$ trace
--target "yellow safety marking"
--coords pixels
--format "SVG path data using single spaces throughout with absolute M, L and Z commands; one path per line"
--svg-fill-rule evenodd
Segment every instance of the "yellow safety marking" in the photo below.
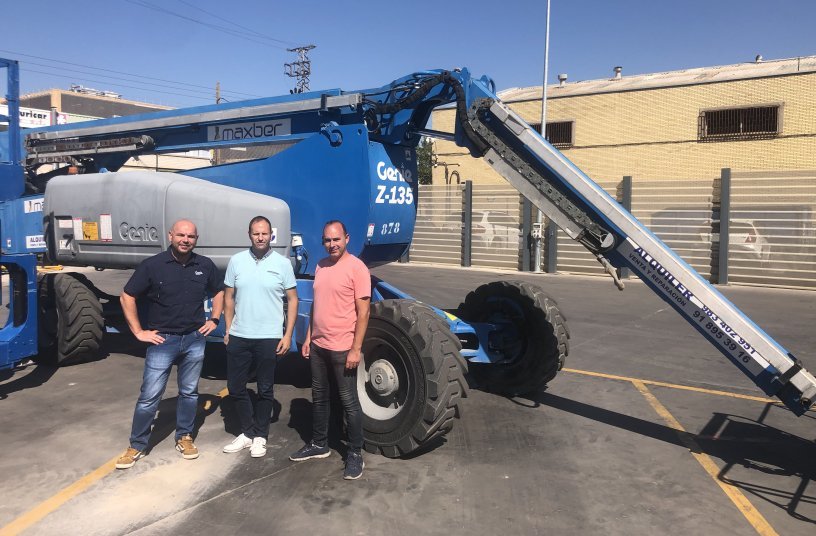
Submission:
M 50 265 L 48 266 L 38 266 L 37 269 L 38 272 L 42 272 L 59 271 L 63 270 L 64 267 L 61 265 Z
M 14 520 L 4 527 L 0 528 L 0 536 L 7 536 L 16 535 L 38 522 L 49 514 L 105 476 L 115 470 L 115 464 L 120 455 L 117 455 L 96 469 L 60 491 L 56 494 Z
M 723 481 L 718 478 L 720 470 L 710 457 L 702 451 L 699 445 L 694 439 L 652 393 L 641 380 L 634 379 L 630 381 L 643 395 L 656 412 L 670 428 L 674 429 L 680 440 L 690 451 L 693 456 L 709 475 L 718 485 L 757 532 L 763 536 L 778 536 L 778 534 L 762 515 L 754 507 L 740 490 L 734 486 Z
M 114 471 L 116 462 L 121 455 L 117 455 L 109 460 L 99 467 L 61 490 L 54 495 L 18 517 L 8 524 L 0 529 L 0 536 L 15 536 L 38 522 L 70 500 L 84 491 L 92 485 Z M 228 395 L 228 390 L 225 388 L 218 392 L 216 396 L 221 399 Z M 211 401 L 207 400 L 204 405 L 204 410 L 208 411 L 211 407 Z
M 644 384 L 689 391 L 699 392 L 708 394 L 749 400 L 766 403 L 772 403 L 782 405 L 779 401 L 770 398 L 747 395 L 736 393 L 709 389 L 690 386 L 629 377 L 575 369 L 565 368 L 562 371 L 566 372 L 623 381 L 632 382 L 638 381 Z

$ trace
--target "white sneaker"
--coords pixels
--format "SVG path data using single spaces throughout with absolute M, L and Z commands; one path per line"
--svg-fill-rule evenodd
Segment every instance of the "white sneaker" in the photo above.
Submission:
M 266 447 L 267 441 L 266 439 L 259 437 L 254 437 L 251 442 L 250 454 L 252 458 L 257 458 L 265 456 L 267 449 Z
M 253 440 L 249 438 L 242 433 L 238 436 L 230 443 L 223 448 L 223 453 L 235 453 L 252 446 Z

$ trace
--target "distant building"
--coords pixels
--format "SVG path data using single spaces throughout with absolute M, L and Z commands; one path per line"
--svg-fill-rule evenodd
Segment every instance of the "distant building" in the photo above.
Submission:
M 115 93 L 90 90 L 81 86 L 72 86 L 74 90 L 52 89 L 20 96 L 20 106 L 45 110 L 55 108 L 57 112 L 97 118 L 106 118 L 133 115 L 171 109 L 171 107 L 128 100 L 123 99 Z
M 608 79 L 571 82 L 562 74 L 560 84 L 548 86 L 546 137 L 592 179 L 617 180 L 626 175 L 642 179 L 706 179 L 719 176 L 721 168 L 728 167 L 738 171 L 773 171 L 816 170 L 816 55 L 798 58 L 764 61 L 759 56 L 755 62 L 629 76 L 618 66 Z M 436 140 L 434 156 L 457 174 L 447 173 L 448 181 L 472 179 L 475 183 L 496 183 L 504 180 L 482 161 L 470 157 L 452 142 Z M 540 129 L 541 115 L 541 86 L 503 90 L 497 95 L 526 121 Z M 453 132 L 455 111 L 452 107 L 433 111 L 433 129 Z M 445 165 L 433 169 L 434 184 L 445 183 Z

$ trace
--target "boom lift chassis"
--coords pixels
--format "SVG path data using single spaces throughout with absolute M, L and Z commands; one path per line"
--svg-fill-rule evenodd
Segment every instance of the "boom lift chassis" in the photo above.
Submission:
M 816 380 L 799 361 L 749 319 L 660 240 L 496 97 L 492 79 L 474 78 L 465 70 L 416 72 L 381 88 L 352 92 L 334 90 L 30 130 L 24 138 L 26 178 L 4 192 L 3 226 L 15 212 L 8 209 L 46 192 L 45 235 L 55 241 L 54 208 L 61 202 L 50 182 L 65 184 L 72 178 L 59 176 L 66 167 L 42 175 L 37 169 L 45 163 L 67 163 L 107 185 L 124 180 L 118 170 L 128 158 L 142 154 L 280 143 L 289 148 L 266 159 L 193 170 L 184 175 L 216 185 L 281 198 L 291 207 L 292 253 L 299 274 L 298 289 L 301 300 L 297 329 L 299 341 L 305 331 L 312 294 L 308 254 L 320 251 L 319 229 L 323 221 L 339 217 L 350 225 L 350 250 L 371 265 L 397 260 L 409 246 L 415 220 L 415 149 L 422 135 L 447 137 L 484 160 L 566 232 L 593 253 L 620 290 L 624 289 L 615 269 L 629 268 L 768 395 L 776 396 L 798 416 L 807 411 L 816 397 Z M 556 303 L 537 286 L 518 282 L 492 282 L 471 292 L 453 314 L 422 304 L 386 282 L 375 280 L 371 324 L 364 348 L 366 363 L 358 378 L 365 419 L 366 448 L 389 456 L 406 455 L 449 431 L 467 389 L 463 374 L 468 371 L 485 388 L 508 395 L 536 390 L 554 377 L 568 354 L 568 329 Z M 4 249 L 2 262 L 20 275 L 12 283 L 14 319 L 0 333 L 0 349 L 6 366 L 36 353 L 29 336 L 37 332 L 36 293 L 33 254 L 47 249 Z M 433 108 L 449 104 L 456 106 L 456 128 L 453 135 L 424 129 Z M 238 137 L 217 137 L 226 130 L 244 133 Z M 74 283 L 71 287 L 89 303 L 93 301 Z M 18 169 L 21 162 L 12 157 L 9 169 Z M 28 333 L 29 343 L 23 346 L 21 333 Z M 234 251 L 245 245 L 237 236 Z M 92 264 L 78 256 L 75 264 Z M 77 240 L 79 251 L 89 244 Z

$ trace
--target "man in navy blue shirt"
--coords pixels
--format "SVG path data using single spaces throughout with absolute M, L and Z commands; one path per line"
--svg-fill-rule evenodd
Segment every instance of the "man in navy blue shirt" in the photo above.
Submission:
M 177 449 L 185 459 L 195 459 L 199 455 L 192 438 L 193 426 L 197 408 L 198 384 L 204 357 L 205 337 L 217 327 L 223 306 L 223 283 L 214 264 L 209 258 L 192 253 L 198 237 L 196 227 L 190 220 L 178 220 L 169 231 L 170 247 L 165 251 L 143 261 L 137 268 L 125 287 L 120 299 L 129 328 L 138 340 L 152 344 L 147 349 L 140 395 L 135 408 L 129 447 L 116 463 L 116 469 L 128 469 L 143 456 L 147 447 L 153 421 L 173 364 L 177 364 L 178 394 L 175 441 Z M 147 321 L 149 329 L 143 329 L 137 314 L 136 297 L 146 297 L 150 303 Z M 213 298 L 211 316 L 205 320 L 204 301 L 208 295 Z

